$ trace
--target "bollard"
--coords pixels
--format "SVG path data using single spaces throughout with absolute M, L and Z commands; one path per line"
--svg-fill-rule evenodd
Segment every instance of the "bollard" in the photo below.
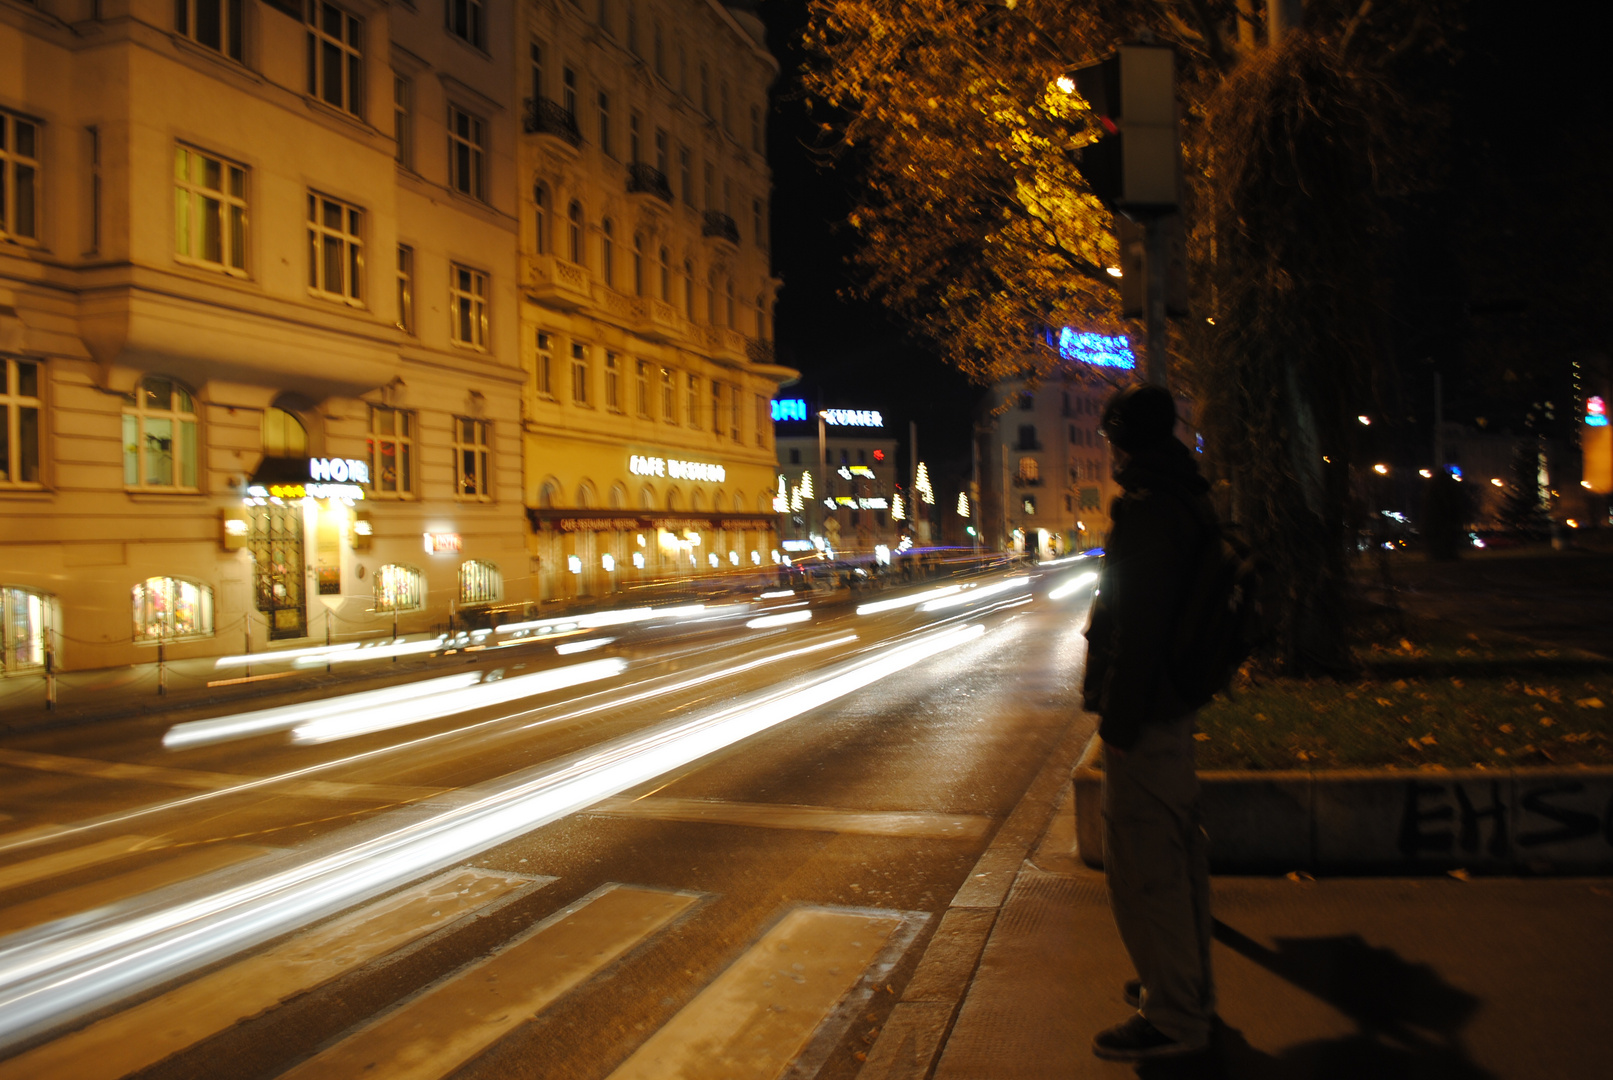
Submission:
M 159 637 L 157 654 L 158 658 L 158 691 L 159 696 L 165 695 L 166 687 L 165 644 L 165 638 Z
M 54 651 L 47 639 L 44 660 L 46 696 L 46 711 L 53 711 L 56 705 L 56 679 L 54 669 Z
M 251 639 L 250 616 L 249 614 L 243 617 L 244 631 L 244 654 L 249 658 L 251 654 Z M 245 666 L 244 673 L 246 677 L 251 677 L 251 664 L 249 659 Z
M 330 610 L 326 610 L 326 647 L 327 663 L 326 667 L 327 673 L 331 672 L 332 668 L 329 651 L 332 643 Z

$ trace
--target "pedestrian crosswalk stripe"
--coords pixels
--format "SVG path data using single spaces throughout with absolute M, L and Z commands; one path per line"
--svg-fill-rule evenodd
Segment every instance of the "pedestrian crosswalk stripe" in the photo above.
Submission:
M 153 850 L 167 846 L 172 841 L 133 835 L 125 835 L 52 853 L 0 868 L 0 891 L 16 888 L 116 859 L 135 852 Z
M 776 1080 L 792 1064 L 904 923 L 905 915 L 802 907 L 785 916 L 611 1074 L 610 1080 Z
M 468 965 L 364 1028 L 284 1074 L 280 1080 L 348 1080 L 362 1076 L 401 1080 L 434 1080 L 447 1075 L 689 910 L 700 899 L 696 894 L 610 884 L 542 922 L 489 957 Z
M 114 1080 L 144 1068 L 282 1002 L 313 989 L 511 896 L 517 890 L 549 884 L 554 878 L 531 878 L 478 869 L 449 870 L 423 883 L 366 906 L 257 955 L 245 959 L 0 1064 L 0 1080 Z
M 268 853 L 271 848 L 243 845 L 216 844 L 199 847 L 166 857 L 154 864 L 53 893 L 0 909 L 0 935 L 87 911 L 145 893 Z
M 867 811 L 803 805 L 735 802 L 654 796 L 637 799 L 620 797 L 608 799 L 588 809 L 589 814 L 785 829 L 826 831 L 835 833 L 939 839 L 979 840 L 987 836 L 995 821 L 986 816 L 912 811 Z

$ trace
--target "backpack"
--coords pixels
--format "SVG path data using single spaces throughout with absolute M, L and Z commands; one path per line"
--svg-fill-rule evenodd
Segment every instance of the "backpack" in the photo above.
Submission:
M 1201 707 L 1230 685 L 1232 679 L 1264 637 L 1264 615 L 1261 601 L 1262 567 L 1249 544 L 1234 531 L 1220 525 L 1212 516 L 1207 522 L 1199 512 L 1208 534 L 1182 600 L 1169 653 L 1172 687 L 1193 710 Z

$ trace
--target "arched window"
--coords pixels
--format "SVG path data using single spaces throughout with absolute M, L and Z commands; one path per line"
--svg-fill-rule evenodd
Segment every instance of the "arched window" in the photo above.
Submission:
M 122 418 L 124 481 L 128 488 L 197 489 L 198 463 L 197 416 L 192 395 L 175 381 L 149 376 L 139 383 L 131 400 L 125 405 Z
M 653 510 L 655 507 L 655 493 L 653 489 L 649 484 L 641 486 L 639 494 L 639 508 L 643 510 Z
M 627 509 L 627 491 L 624 485 L 618 482 L 612 486 L 609 498 L 610 509 Z
M 552 479 L 545 482 L 540 488 L 537 495 L 537 506 L 541 509 L 555 509 L 559 491 L 557 483 Z
M 497 602 L 502 596 L 502 577 L 496 565 L 481 560 L 467 560 L 459 567 L 459 604 L 464 605 L 489 604 Z
M 213 590 L 205 584 L 187 579 L 172 577 L 154 577 L 134 586 L 132 593 L 134 639 L 137 643 L 212 636 L 214 630 Z
M 604 281 L 607 286 L 614 287 L 614 250 L 615 244 L 613 219 L 607 217 L 602 220 L 602 255 L 601 268 Z
M 632 269 L 632 285 L 634 295 L 642 297 L 645 293 L 643 240 L 643 233 L 635 233 L 633 240 Z
M 720 490 L 713 495 L 713 510 L 720 512 L 727 510 L 727 499 L 725 493 Z
M 568 209 L 568 245 L 567 252 L 569 260 L 579 265 L 583 264 L 583 217 L 581 203 L 573 200 Z
M 660 283 L 660 298 L 664 301 L 670 303 L 671 299 L 671 267 L 668 247 L 662 246 L 659 251 Z
M 377 568 L 373 575 L 374 587 L 374 608 L 376 612 L 408 611 L 420 609 L 423 605 L 425 590 L 424 576 L 418 568 L 397 564 L 386 564 Z
M 306 429 L 294 414 L 275 406 L 265 410 L 262 425 L 263 452 L 266 458 L 298 458 L 307 456 L 308 440 Z
M 666 504 L 666 509 L 671 512 L 677 512 L 682 510 L 682 498 L 681 493 L 676 487 L 669 489 L 667 495 Z
M 540 255 L 548 252 L 551 244 L 550 231 L 550 197 L 547 187 L 539 182 L 534 188 L 535 219 L 534 253 Z
M 591 509 L 594 505 L 595 489 L 590 481 L 584 480 L 579 485 L 576 500 L 576 506 L 581 509 Z
M 691 492 L 690 505 L 691 511 L 696 512 L 702 512 L 706 510 L 705 494 L 697 488 Z
M 0 673 L 43 667 L 44 663 L 47 625 L 58 625 L 55 596 L 23 587 L 3 586 L 0 590 Z

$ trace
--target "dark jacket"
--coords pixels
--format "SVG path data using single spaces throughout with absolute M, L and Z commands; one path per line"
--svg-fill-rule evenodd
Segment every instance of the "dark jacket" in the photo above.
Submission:
M 1101 715 L 1099 733 L 1106 743 L 1125 750 L 1136 742 L 1144 724 L 1174 720 L 1193 710 L 1172 690 L 1169 666 L 1170 644 L 1190 576 L 1216 517 L 1207 497 L 1208 488 L 1187 448 L 1175 439 L 1136 454 L 1115 475 L 1124 492 L 1111 503 L 1111 527 L 1086 635 L 1089 647 L 1083 689 L 1084 707 Z

